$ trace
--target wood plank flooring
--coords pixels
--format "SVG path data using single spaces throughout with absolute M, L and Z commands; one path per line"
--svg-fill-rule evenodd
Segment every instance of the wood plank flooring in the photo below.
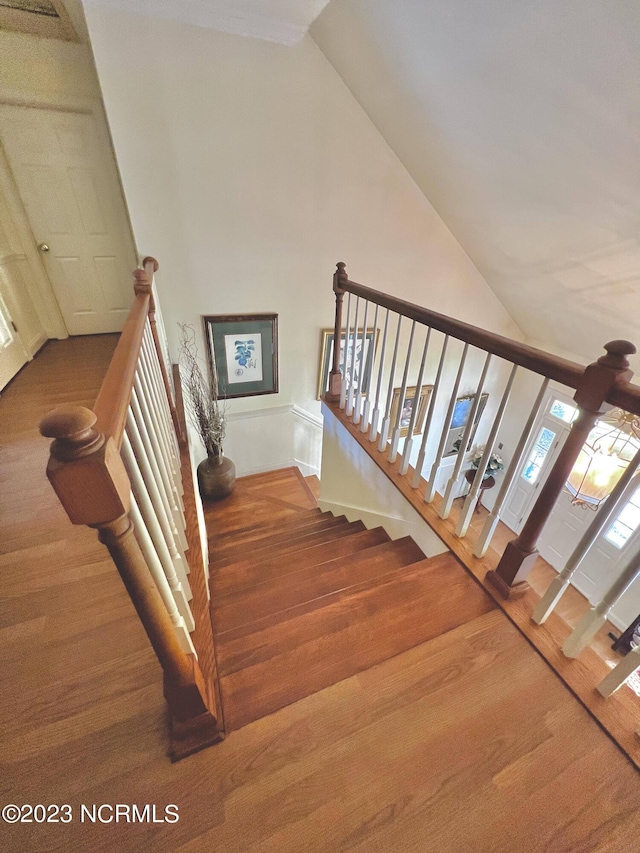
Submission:
M 640 785 L 634 768 L 497 608 L 369 669 L 231 733 L 222 743 L 173 765 L 168 761 L 166 716 L 159 669 L 119 579 L 91 532 L 70 526 L 43 476 L 47 443 L 37 435 L 38 418 L 59 401 L 91 403 L 113 341 L 91 338 L 51 343 L 0 396 L 0 561 L 1 803 L 71 803 L 72 824 L 0 824 L 0 849 L 14 853 L 92 853 L 96 851 L 214 853 L 333 853 L 346 850 L 368 853 L 598 851 L 636 853 L 640 834 Z M 80 823 L 80 804 L 157 804 L 159 818 L 168 803 L 179 807 L 177 824 Z M 263 485 L 272 498 L 262 506 L 263 521 L 272 510 L 290 514 L 314 508 L 309 492 L 282 493 L 266 474 Z M 236 503 L 238 527 L 254 522 Z M 71 357 L 81 358 L 81 368 L 71 367 Z

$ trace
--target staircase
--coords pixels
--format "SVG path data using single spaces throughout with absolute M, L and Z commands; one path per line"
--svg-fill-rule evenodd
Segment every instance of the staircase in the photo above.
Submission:
M 495 608 L 493 601 L 474 582 L 450 552 L 428 559 L 409 536 L 392 542 L 382 528 L 367 530 L 361 522 L 351 522 L 310 507 L 284 513 L 279 505 L 275 517 L 220 532 L 210 541 L 211 601 L 218 669 L 226 731 L 234 730 L 457 627 Z M 300 478 L 297 469 L 288 469 L 290 478 Z M 239 482 L 251 490 L 251 477 Z

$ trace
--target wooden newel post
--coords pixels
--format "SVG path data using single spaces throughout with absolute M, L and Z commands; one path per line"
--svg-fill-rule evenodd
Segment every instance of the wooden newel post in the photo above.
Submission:
M 345 291 L 341 285 L 348 280 L 348 275 L 346 271 L 346 266 L 344 262 L 338 262 L 336 270 L 333 277 L 333 290 L 336 298 L 334 333 L 332 364 L 329 381 L 329 392 L 325 395 L 328 400 L 335 402 L 339 401 L 341 388 L 342 376 L 340 368 L 340 350 L 342 323 L 342 309 L 343 299 Z
M 578 416 L 574 422 L 556 461 L 545 482 L 519 536 L 508 544 L 495 571 L 488 571 L 486 578 L 505 598 L 512 598 L 525 593 L 529 588 L 526 578 L 538 555 L 537 543 L 557 499 L 561 493 L 585 442 L 599 415 L 607 409 L 605 399 L 615 384 L 621 381 L 629 381 L 633 375 L 626 356 L 636 352 L 635 346 L 626 340 L 617 340 L 605 344 L 606 354 L 586 368 L 582 381 L 574 396 L 578 409 Z
M 96 415 L 85 407 L 72 406 L 56 409 L 43 419 L 40 426 L 41 434 L 54 439 L 46 474 L 73 524 L 85 524 L 97 529 L 100 540 L 108 549 L 135 607 L 164 671 L 164 694 L 173 717 L 180 722 L 207 714 L 213 717 L 214 703 L 194 656 L 185 653 L 180 645 L 167 611 L 136 540 L 129 515 L 131 487 L 124 465 L 114 442 L 95 430 Z

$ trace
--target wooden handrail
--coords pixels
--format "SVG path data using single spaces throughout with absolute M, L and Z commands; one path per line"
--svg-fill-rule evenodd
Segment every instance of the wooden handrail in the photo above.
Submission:
M 135 299 L 125 324 L 93 409 L 97 417 L 96 429 L 105 436 L 112 439 L 119 449 L 121 444 L 136 370 L 146 321 L 152 304 L 151 281 L 146 271 L 139 269 L 134 271 L 135 285 Z
M 578 388 L 585 371 L 585 367 L 575 362 L 549 354 L 541 350 L 455 319 L 415 304 L 381 292 L 342 277 L 339 284 L 342 289 L 446 334 L 456 339 L 464 341 L 485 351 L 539 374 L 550 378 L 574 389 Z

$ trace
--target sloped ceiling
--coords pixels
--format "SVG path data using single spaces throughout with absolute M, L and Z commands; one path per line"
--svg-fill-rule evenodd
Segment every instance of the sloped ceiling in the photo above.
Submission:
M 203 27 L 208 27 L 239 35 L 260 38 L 290 45 L 296 44 L 304 37 L 310 25 L 330 0 L 84 0 L 151 17 L 164 18 Z
M 636 0 L 345 0 L 333 0 L 312 26 L 310 33 L 528 337 L 590 360 L 600 354 L 602 342 L 625 336 L 640 345 L 640 5 Z

